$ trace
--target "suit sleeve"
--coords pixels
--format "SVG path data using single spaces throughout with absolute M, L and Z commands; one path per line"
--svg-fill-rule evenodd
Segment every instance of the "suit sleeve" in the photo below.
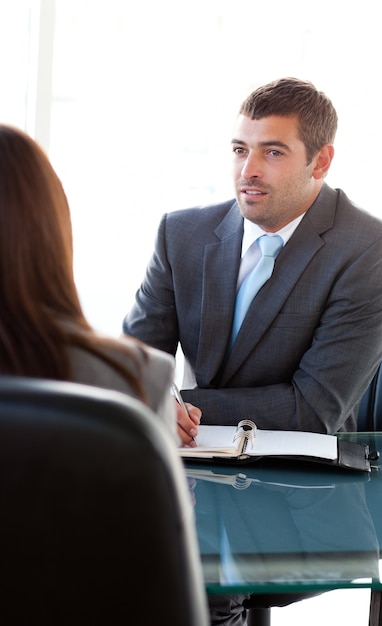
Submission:
M 149 345 L 174 355 L 176 354 L 179 338 L 177 318 L 172 281 L 172 273 L 167 258 L 165 247 L 166 216 L 163 216 L 159 227 L 153 255 L 148 265 L 144 279 L 137 293 L 133 306 L 124 319 L 123 324 L 123 333 L 138 338 Z

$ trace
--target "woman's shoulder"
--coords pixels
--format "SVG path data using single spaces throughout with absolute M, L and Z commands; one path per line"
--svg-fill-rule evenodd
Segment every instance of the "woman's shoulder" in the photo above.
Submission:
M 151 408 L 155 411 L 162 400 L 164 393 L 169 392 L 175 369 L 175 360 L 173 356 L 124 336 L 114 339 L 97 335 L 98 340 L 97 349 L 99 356 L 88 350 L 77 347 L 71 349 L 71 362 L 74 379 L 79 382 L 117 390 L 136 396 L 136 392 L 132 384 L 108 362 L 108 358 L 116 362 L 134 377 L 138 377 Z M 102 353 L 107 358 L 103 360 Z
M 113 345 L 113 348 L 115 355 L 121 358 L 129 357 L 138 360 L 142 368 L 149 369 L 173 376 L 175 367 L 175 358 L 171 355 L 159 349 L 150 346 L 126 335 L 122 335 Z
M 152 407 L 156 410 L 163 399 L 163 395 L 170 393 L 171 387 L 175 373 L 175 358 L 171 355 L 162 351 L 144 344 L 137 344 L 133 341 L 129 344 L 136 350 L 141 366 L 141 380 Z M 120 339 L 124 344 L 130 341 L 128 337 Z

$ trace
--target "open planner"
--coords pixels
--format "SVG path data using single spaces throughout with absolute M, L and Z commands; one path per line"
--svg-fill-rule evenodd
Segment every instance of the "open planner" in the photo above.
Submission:
M 252 420 L 242 420 L 235 426 L 201 425 L 198 432 L 197 441 L 197 447 L 193 448 L 184 446 L 179 448 L 181 457 L 186 460 L 218 462 L 250 462 L 262 457 L 271 457 L 297 459 L 317 462 L 348 469 L 370 472 L 371 468 L 370 459 L 374 457 L 370 453 L 368 444 L 356 443 L 340 439 L 335 436 L 309 432 L 273 430 L 260 430 Z

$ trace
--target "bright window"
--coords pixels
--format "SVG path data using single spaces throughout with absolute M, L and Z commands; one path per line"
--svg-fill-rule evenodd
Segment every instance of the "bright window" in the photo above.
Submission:
M 125 0 L 28 0 L 0 1 L 0 40 L 2 93 L 0 120 L 24 126 L 45 146 L 66 189 L 72 211 L 75 241 L 75 269 L 77 283 L 87 317 L 99 329 L 114 335 L 120 334 L 122 319 L 132 303 L 151 251 L 161 213 L 179 208 L 221 200 L 233 195 L 230 178 L 230 135 L 239 103 L 254 87 L 278 77 L 292 75 L 311 80 L 331 97 L 338 111 L 340 123 L 336 143 L 336 156 L 327 181 L 333 186 L 343 188 L 347 195 L 371 212 L 382 215 L 378 182 L 382 169 L 380 109 L 378 95 L 379 57 L 379 1 L 363 0 L 362 11 L 354 0 L 343 3 L 325 0 L 318 5 L 305 0 L 258 2 L 254 0 L 133 1 Z

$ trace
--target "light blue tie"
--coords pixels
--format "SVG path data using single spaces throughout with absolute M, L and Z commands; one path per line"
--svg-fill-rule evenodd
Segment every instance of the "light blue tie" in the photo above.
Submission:
M 257 241 L 259 245 L 262 255 L 260 259 L 254 268 L 246 277 L 241 285 L 236 297 L 234 316 L 231 334 L 230 347 L 232 347 L 248 309 L 254 297 L 265 282 L 269 279 L 272 274 L 276 257 L 283 245 L 283 241 L 281 237 L 277 235 L 273 236 L 263 235 Z

